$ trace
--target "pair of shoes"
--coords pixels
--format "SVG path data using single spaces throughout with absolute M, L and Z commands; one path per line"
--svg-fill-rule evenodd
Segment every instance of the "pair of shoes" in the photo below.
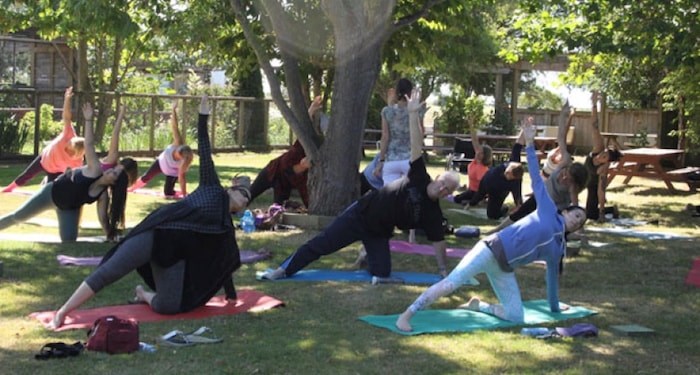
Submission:
M 174 330 L 165 334 L 157 339 L 162 344 L 172 346 L 190 346 L 200 344 L 206 344 L 219 343 L 224 340 L 215 336 L 210 328 L 203 326 L 192 332 L 186 333 L 178 330 Z
M 35 355 L 35 359 L 40 360 L 45 360 L 51 358 L 58 358 L 73 357 L 79 355 L 83 351 L 84 347 L 81 342 L 77 342 L 71 345 L 66 344 L 62 342 L 56 342 L 54 343 L 49 343 L 43 346 L 38 354 Z

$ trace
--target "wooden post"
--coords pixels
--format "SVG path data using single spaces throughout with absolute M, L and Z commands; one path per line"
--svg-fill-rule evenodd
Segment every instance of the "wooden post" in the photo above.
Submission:
M 40 106 L 41 106 L 39 94 L 36 89 L 34 92 L 34 108 L 35 112 L 34 131 L 34 155 L 35 157 L 39 155 L 40 135 L 41 119 L 41 115 Z
M 216 112 L 218 102 L 216 100 L 212 100 L 211 115 L 211 134 L 210 138 L 211 148 L 213 150 L 215 150 L 216 146 L 216 116 L 217 110 Z
M 511 123 L 514 124 L 516 123 L 517 114 L 518 96 L 519 88 L 519 84 L 521 73 L 519 66 L 513 68 L 513 82 L 511 96 Z
M 237 139 L 237 143 L 238 147 L 243 148 L 244 139 L 246 127 L 245 118 L 244 111 L 245 113 L 245 101 L 241 100 L 239 103 L 238 129 Z
M 269 102 L 263 99 L 260 100 L 263 100 L 263 104 L 264 110 L 263 109 L 264 123 L 264 132 L 265 142 L 268 146 L 270 145 L 269 136 Z
M 155 137 L 156 109 L 155 111 L 156 103 L 156 97 L 151 97 L 150 111 L 149 115 L 150 115 L 150 122 L 148 126 L 149 128 L 149 152 L 153 152 L 155 148 Z
M 188 126 L 187 125 L 189 122 L 187 117 L 185 116 L 186 100 L 187 99 L 183 98 L 182 103 L 182 118 L 180 122 L 178 124 L 181 135 L 182 141 L 184 145 L 187 145 L 187 130 Z

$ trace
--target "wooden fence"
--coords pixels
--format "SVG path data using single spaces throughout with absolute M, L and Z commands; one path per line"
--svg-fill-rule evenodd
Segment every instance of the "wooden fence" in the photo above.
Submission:
M 135 135 L 128 133 L 138 130 L 141 138 L 137 150 L 122 146 L 120 151 L 132 155 L 156 155 L 165 146 L 157 143 L 155 130 L 163 128 L 170 134 L 169 127 L 171 100 L 180 100 L 178 109 L 180 129 L 184 138 L 196 139 L 194 135 L 200 96 L 121 93 L 108 92 L 106 93 L 78 93 L 74 96 L 72 109 L 74 122 L 82 123 L 81 106 L 86 96 L 90 95 L 96 99 L 101 95 L 115 96 L 115 103 L 119 101 L 130 101 L 133 105 L 127 105 L 126 117 L 130 125 L 122 129 L 121 139 Z M 211 109 L 210 120 L 210 138 L 214 152 L 230 152 L 248 149 L 245 140 L 252 116 L 253 103 L 263 103 L 263 135 L 268 141 L 268 145 L 273 148 L 288 147 L 293 142 L 293 136 L 285 121 L 281 135 L 270 141 L 269 134 L 271 120 L 280 123 L 281 116 L 270 99 L 258 99 L 249 97 L 211 96 L 209 100 Z M 53 106 L 53 121 L 61 120 L 64 90 L 13 89 L 0 89 L 0 95 L 15 97 L 10 101 L 21 104 L 9 107 L 0 107 L 0 112 L 11 112 L 21 117 L 30 112 L 35 112 L 34 122 L 33 157 L 40 152 L 46 139 L 40 139 L 41 113 L 40 108 L 44 103 Z M 116 111 L 109 108 L 112 118 Z

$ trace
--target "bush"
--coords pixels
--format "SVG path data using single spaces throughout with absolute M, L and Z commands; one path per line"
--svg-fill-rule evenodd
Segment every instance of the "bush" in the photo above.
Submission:
M 62 132 L 63 125 L 61 121 L 53 121 L 53 106 L 46 104 L 42 104 L 40 108 L 40 132 L 39 137 L 40 141 L 49 141 L 58 135 Z M 25 114 L 20 121 L 20 126 L 24 128 L 28 131 L 27 139 L 34 139 L 35 118 L 36 113 L 32 111 Z
M 0 113 L 0 156 L 3 152 L 14 153 L 18 153 L 26 141 L 28 136 L 28 129 L 20 122 L 16 120 L 14 115 L 10 115 L 7 113 Z
M 444 133 L 469 133 L 472 127 L 481 128 L 487 121 L 487 117 L 484 113 L 484 101 L 474 94 L 468 95 L 460 87 L 455 87 L 452 91 L 450 96 L 441 98 L 444 102 L 441 113 L 436 119 L 438 131 Z

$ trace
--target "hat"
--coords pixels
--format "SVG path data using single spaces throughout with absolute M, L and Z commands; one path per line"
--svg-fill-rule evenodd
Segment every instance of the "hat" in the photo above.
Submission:
M 589 323 L 579 323 L 567 328 L 565 327 L 555 327 L 556 331 L 559 335 L 567 337 L 593 337 L 598 336 L 598 329 L 593 325 Z

